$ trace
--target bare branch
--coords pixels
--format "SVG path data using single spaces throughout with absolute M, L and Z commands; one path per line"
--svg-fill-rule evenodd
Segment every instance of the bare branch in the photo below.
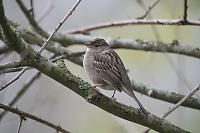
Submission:
M 150 13 L 151 9 L 155 7 L 160 0 L 155 0 L 148 8 L 148 9 L 145 13 L 145 14 L 137 18 L 138 19 L 143 19 Z
M 182 104 L 189 98 L 193 95 L 199 90 L 200 90 L 200 85 L 199 85 L 184 97 L 177 103 L 171 107 L 170 108 L 167 112 L 162 115 L 161 118 L 165 118 L 166 117 L 180 106 L 182 105 L 180 104 Z M 142 133 L 147 133 L 152 129 L 149 128 L 147 129 Z
M 20 120 L 19 125 L 17 132 L 18 133 L 20 133 L 21 126 L 24 118 L 20 116 Z
M 1 103 L 0 104 L 0 108 L 13 113 L 18 115 L 23 118 L 29 118 L 45 125 L 47 125 L 47 126 L 52 128 L 63 133 L 70 133 L 61 127 L 49 122 L 50 121 L 44 120 L 36 116 L 22 111 L 16 108 L 13 108 L 8 106 Z
M 69 31 L 66 31 L 65 34 L 71 34 L 80 33 L 84 33 L 90 31 L 99 29 L 104 28 L 112 27 L 117 26 L 136 25 L 179 25 L 177 26 L 185 25 L 198 26 L 200 25 L 200 21 L 189 20 L 186 22 L 180 19 L 174 20 L 158 20 L 160 19 L 156 20 L 141 20 L 135 19 L 137 20 L 132 19 L 134 20 L 127 20 L 111 22 L 104 23 L 98 24 L 93 25 L 85 27 L 82 28 Z
M 200 89 L 200 85 L 199 85 L 194 89 L 181 100 L 176 104 L 169 109 L 168 112 L 164 113 L 161 118 L 165 118 L 167 116 L 176 109 L 184 102 L 193 95 Z
M 4 85 L 3 84 L 0 88 L 0 91 L 4 90 L 4 89 L 13 83 L 20 78 L 20 77 L 25 71 L 29 69 L 29 67 L 26 67 L 22 69 L 20 73 L 19 73 L 10 81 Z

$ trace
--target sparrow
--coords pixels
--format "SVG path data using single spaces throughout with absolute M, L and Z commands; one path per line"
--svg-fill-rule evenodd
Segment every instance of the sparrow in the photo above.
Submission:
M 94 88 L 98 86 L 99 87 L 106 90 L 114 90 L 112 97 L 113 99 L 116 91 L 117 90 L 120 92 L 124 91 L 126 93 L 130 96 L 136 101 L 143 113 L 147 116 L 149 116 L 147 112 L 135 95 L 132 88 L 131 83 L 126 70 L 122 61 L 116 52 L 110 48 L 108 44 L 105 40 L 100 38 L 96 38 L 91 41 L 90 42 L 85 44 L 87 47 L 86 53 L 85 53 L 83 61 L 83 66 L 86 73 L 91 80 L 94 84 Z

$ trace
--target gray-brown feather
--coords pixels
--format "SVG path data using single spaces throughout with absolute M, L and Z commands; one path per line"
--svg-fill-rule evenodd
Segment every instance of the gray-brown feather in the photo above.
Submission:
M 116 52 L 111 49 L 108 49 L 101 52 L 97 52 L 94 54 L 94 58 L 93 63 L 92 62 L 93 67 L 99 75 L 100 76 L 109 84 L 121 92 L 122 90 L 127 92 L 125 88 L 126 88 L 126 83 L 128 79 L 130 83 L 130 81 L 128 77 L 127 73 L 122 62 L 120 58 L 117 54 Z M 129 94 L 132 92 L 128 92 Z M 125 75 L 124 73 L 125 71 Z M 125 81 L 125 77 L 126 79 Z M 129 82 L 128 84 L 130 84 Z M 131 89 L 130 91 L 132 91 Z

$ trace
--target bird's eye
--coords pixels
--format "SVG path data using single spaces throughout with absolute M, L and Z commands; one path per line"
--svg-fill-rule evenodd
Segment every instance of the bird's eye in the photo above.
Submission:
M 99 47 L 101 45 L 95 44 L 95 47 Z

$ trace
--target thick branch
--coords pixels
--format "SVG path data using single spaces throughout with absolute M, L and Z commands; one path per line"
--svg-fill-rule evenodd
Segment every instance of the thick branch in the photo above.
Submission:
M 106 40 L 108 41 L 109 45 L 113 48 L 117 48 L 132 49 L 148 51 L 155 52 L 162 52 L 163 54 L 163 50 L 161 49 L 165 49 L 166 51 L 166 52 L 178 54 L 190 56 L 198 58 L 200 58 L 200 48 L 198 47 L 192 47 L 181 45 L 178 41 L 174 40 L 173 42 L 169 43 L 159 42 L 144 40 L 123 39 L 119 38 L 114 39 L 112 38 L 107 38 Z M 75 44 L 81 44 L 87 42 L 97 37 L 95 36 L 91 36 L 76 34 L 74 35 L 67 35 L 66 34 L 65 39 L 68 40 L 68 43 Z

